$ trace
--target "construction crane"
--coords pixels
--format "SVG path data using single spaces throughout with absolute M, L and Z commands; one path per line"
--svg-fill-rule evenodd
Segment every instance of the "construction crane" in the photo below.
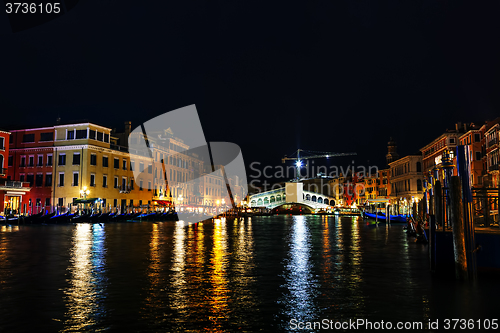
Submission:
M 313 159 L 318 158 L 325 158 L 334 157 L 347 156 L 358 155 L 355 153 L 338 153 L 326 152 L 312 151 L 299 149 L 289 157 L 286 155 L 282 159 L 282 163 L 288 160 L 295 160 L 295 166 L 297 170 L 297 180 L 301 179 L 300 172 L 300 168 L 304 165 L 303 160 Z

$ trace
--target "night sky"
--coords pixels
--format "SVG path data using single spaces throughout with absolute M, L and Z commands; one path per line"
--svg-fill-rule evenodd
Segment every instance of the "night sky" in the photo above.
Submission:
M 124 121 L 131 120 L 134 127 L 160 114 L 195 103 L 208 141 L 229 141 L 240 145 L 247 165 L 254 160 L 281 166 L 281 157 L 298 149 L 338 152 L 357 152 L 356 163 L 384 165 L 387 141 L 391 135 L 396 139 L 400 156 L 413 153 L 459 121 L 480 123 L 500 116 L 499 80 L 500 68 L 499 26 L 500 2 L 491 1 L 486 4 L 457 1 L 353 1 L 161 1 L 91 0 L 71 2 L 76 6 L 60 17 L 29 29 L 13 32 L 3 11 L 0 15 L 1 75 L 2 80 L 0 92 L 1 128 L 54 124 L 58 115 L 64 121 L 83 119 L 122 131 Z M 340 164 L 351 162 L 349 158 L 336 160 Z

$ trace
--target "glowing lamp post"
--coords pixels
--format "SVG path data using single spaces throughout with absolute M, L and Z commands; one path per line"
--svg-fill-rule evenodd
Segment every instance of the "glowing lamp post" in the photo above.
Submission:
M 90 191 L 85 185 L 81 191 L 80 189 L 80 194 L 83 199 L 86 200 L 88 195 L 90 194 Z M 85 203 L 83 204 L 84 206 L 85 208 Z

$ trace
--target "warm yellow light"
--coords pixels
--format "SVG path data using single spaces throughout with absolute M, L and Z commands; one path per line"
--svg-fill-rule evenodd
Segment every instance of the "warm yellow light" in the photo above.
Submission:
M 87 190 L 87 186 L 84 186 L 83 188 L 83 192 L 84 190 L 86 192 Z
M 217 200 L 216 203 L 218 206 L 220 204 L 220 200 Z

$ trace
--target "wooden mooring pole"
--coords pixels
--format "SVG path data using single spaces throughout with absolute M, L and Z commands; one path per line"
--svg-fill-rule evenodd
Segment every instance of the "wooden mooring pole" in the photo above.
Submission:
M 470 171 L 469 150 L 467 146 L 457 146 L 457 166 L 458 176 L 452 176 L 450 180 L 450 208 L 452 225 L 456 278 L 463 280 L 476 280 L 477 274 L 475 234 L 472 216 L 472 197 L 470 185 Z

